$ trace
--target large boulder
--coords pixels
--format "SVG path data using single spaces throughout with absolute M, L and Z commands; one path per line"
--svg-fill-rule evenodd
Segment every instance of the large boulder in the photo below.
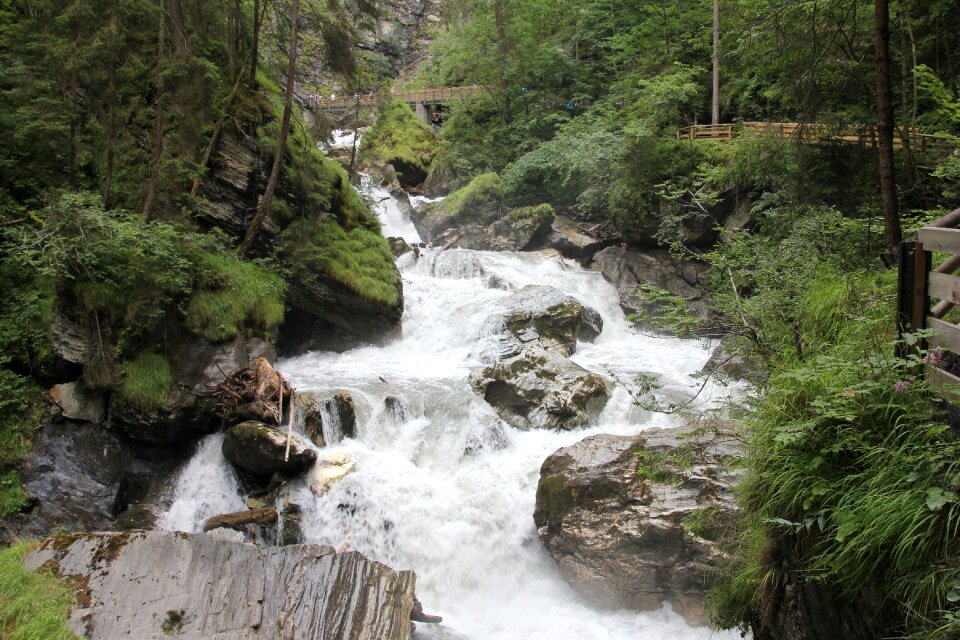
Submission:
M 315 445 L 322 447 L 328 444 L 336 444 L 346 437 L 354 438 L 356 429 L 356 408 L 351 394 L 346 391 L 339 391 L 332 396 L 311 392 L 297 393 L 295 400 L 298 418 L 304 432 Z
M 554 215 L 553 208 L 547 204 L 520 208 L 509 211 L 489 224 L 475 222 L 471 221 L 456 227 L 449 227 L 436 235 L 431 239 L 436 245 L 477 250 L 502 251 L 522 251 L 540 245 L 549 232 Z
M 549 230 L 539 244 L 538 248 L 551 248 L 557 250 L 565 257 L 586 263 L 592 258 L 594 254 L 612 241 L 609 237 L 606 237 L 602 234 L 592 232 L 566 216 L 556 215 Z
M 290 475 L 300 473 L 314 463 L 317 458 L 316 452 L 305 446 L 295 434 L 291 440 L 289 458 L 285 460 L 287 436 L 271 426 L 255 421 L 246 421 L 230 427 L 225 434 L 222 448 L 225 458 L 240 468 L 256 476 L 268 477 L 275 473 Z
M 486 320 L 484 334 L 496 334 L 502 328 L 500 355 L 505 358 L 517 355 L 527 344 L 538 344 L 545 348 L 554 350 L 566 356 L 575 352 L 578 338 L 593 339 L 602 331 L 602 321 L 598 312 L 585 306 L 574 298 L 550 286 L 530 285 L 510 295 L 501 302 L 501 311 Z
M 342 640 L 408 640 L 411 631 L 410 614 L 414 604 L 415 575 L 410 571 L 397 571 L 354 552 L 336 553 L 333 548 L 317 545 L 263 547 L 221 540 L 209 535 L 142 531 L 126 533 L 102 533 L 65 536 L 48 540 L 24 559 L 27 569 L 50 568 L 75 591 L 75 603 L 67 624 L 79 635 L 92 640 L 190 638 L 194 640 L 274 640 L 278 638 L 336 638 Z
M 608 400 L 607 384 L 604 378 L 581 367 L 559 353 L 536 345 L 524 347 L 518 355 L 495 363 L 470 375 L 471 387 L 488 402 L 502 419 L 519 429 L 542 428 L 572 429 L 586 425 L 601 410 Z
M 687 299 L 690 307 L 698 317 L 705 319 L 710 315 L 709 304 L 699 286 L 709 267 L 697 261 L 681 262 L 665 250 L 635 250 L 622 245 L 604 249 L 595 254 L 590 267 L 599 271 L 617 290 L 622 308 L 626 314 L 633 314 L 643 309 L 652 314 L 657 312 L 655 305 L 646 304 L 638 294 L 638 285 L 650 285 Z
M 534 519 L 546 551 L 555 559 L 565 579 L 581 594 L 602 607 L 641 610 L 658 609 L 666 600 L 691 623 L 706 623 L 704 599 L 723 554 L 716 541 L 734 509 L 731 487 L 738 476 L 721 463 L 740 451 L 709 436 L 693 436 L 682 429 L 651 429 L 638 437 L 597 434 L 556 452 L 543 462 L 537 493 Z

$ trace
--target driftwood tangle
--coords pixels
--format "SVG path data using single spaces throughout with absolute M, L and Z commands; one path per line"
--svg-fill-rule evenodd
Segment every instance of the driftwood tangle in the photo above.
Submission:
M 224 423 L 239 420 L 255 420 L 280 425 L 284 413 L 283 406 L 284 400 L 288 400 L 290 413 L 292 414 L 294 391 L 292 386 L 279 372 L 272 368 L 266 358 L 257 358 L 253 368 L 241 368 L 225 376 L 225 380 L 216 387 L 212 394 L 216 403 L 216 413 Z

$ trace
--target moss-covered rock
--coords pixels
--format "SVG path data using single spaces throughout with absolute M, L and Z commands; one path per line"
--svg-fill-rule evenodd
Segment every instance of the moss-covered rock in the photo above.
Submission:
M 421 237 L 432 240 L 448 228 L 459 226 L 468 222 L 485 226 L 493 223 L 500 217 L 503 194 L 503 185 L 498 175 L 494 173 L 485 173 L 475 177 L 465 186 L 452 193 L 443 200 L 425 208 L 423 214 L 411 217 Z
M 360 150 L 362 159 L 365 164 L 378 163 L 382 165 L 392 164 L 402 185 L 413 186 L 423 183 L 427 176 L 437 145 L 437 140 L 432 128 L 420 121 L 408 104 L 394 101 L 381 107 L 379 116 L 373 126 L 363 136 Z

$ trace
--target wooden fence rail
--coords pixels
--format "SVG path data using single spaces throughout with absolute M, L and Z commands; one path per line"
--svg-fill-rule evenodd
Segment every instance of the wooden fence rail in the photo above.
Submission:
M 877 126 L 847 127 L 840 127 L 819 123 L 761 122 L 743 122 L 736 124 L 704 125 L 693 125 L 679 129 L 676 134 L 678 140 L 714 140 L 726 142 L 742 135 L 768 136 L 808 143 L 820 144 L 828 142 L 854 144 L 874 147 L 878 144 Z M 949 151 L 956 147 L 956 143 L 943 136 L 924 134 L 915 128 L 896 128 L 894 135 L 894 147 L 898 149 L 904 148 L 904 138 L 914 152 Z
M 916 242 L 902 244 L 898 288 L 898 330 L 900 334 L 927 329 L 933 330 L 927 344 L 960 356 L 960 325 L 945 319 L 949 311 L 960 304 L 960 277 L 954 275 L 960 268 L 960 216 L 960 208 L 919 230 Z M 960 377 L 931 362 L 924 365 L 924 374 L 928 382 L 941 397 L 955 404 L 960 404 Z

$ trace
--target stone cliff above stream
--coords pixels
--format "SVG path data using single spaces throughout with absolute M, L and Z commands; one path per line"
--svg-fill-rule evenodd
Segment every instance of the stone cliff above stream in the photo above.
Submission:
M 50 539 L 26 557 L 24 565 L 29 569 L 50 568 L 74 590 L 75 603 L 68 623 L 78 635 L 93 640 L 190 638 L 194 640 L 309 640 L 320 638 L 343 640 L 408 640 L 411 630 L 410 614 L 414 606 L 415 575 L 410 571 L 397 571 L 354 552 L 336 553 L 332 548 L 319 545 L 263 547 L 217 539 L 210 535 L 140 531 L 125 533 L 81 534 Z

